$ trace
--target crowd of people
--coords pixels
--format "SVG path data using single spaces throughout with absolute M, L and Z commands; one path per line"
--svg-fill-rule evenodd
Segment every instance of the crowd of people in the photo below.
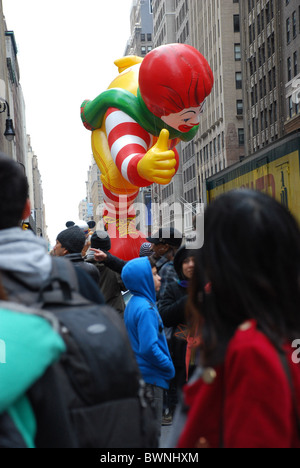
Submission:
M 50 256 L 43 240 L 30 231 L 23 231 L 20 223 L 30 215 L 27 179 L 18 164 L 4 155 L 0 155 L 0 340 L 7 346 L 6 361 L 0 363 L 0 447 L 77 448 L 61 381 L 56 372 L 55 364 L 63 359 L 68 341 L 63 340 L 52 315 L 32 312 L 30 298 L 50 277 L 53 257 L 61 257 L 72 266 L 81 296 L 94 304 L 107 305 L 116 312 L 124 326 L 132 353 L 153 406 L 153 415 L 159 440 L 162 425 L 173 425 L 167 448 L 300 448 L 300 366 L 293 357 L 300 335 L 300 231 L 296 220 L 284 206 L 268 195 L 249 190 L 237 190 L 221 195 L 207 207 L 204 217 L 204 246 L 192 250 L 180 232 L 172 228 L 161 228 L 141 246 L 139 258 L 125 261 L 110 254 L 111 243 L 107 232 L 95 231 L 91 237 L 91 244 L 86 252 L 86 236 L 78 226 L 71 226 L 57 234 L 56 243 Z M 124 292 L 130 292 L 130 301 L 124 301 Z M 103 330 L 98 327 L 99 341 Z M 93 419 L 91 411 L 84 414 Z

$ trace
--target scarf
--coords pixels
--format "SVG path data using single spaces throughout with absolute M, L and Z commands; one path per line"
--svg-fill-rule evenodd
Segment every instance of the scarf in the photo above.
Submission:
M 170 139 L 178 138 L 183 141 L 187 142 L 193 139 L 198 130 L 199 125 L 192 128 L 189 132 L 183 133 L 169 126 L 149 111 L 142 98 L 139 89 L 137 91 L 137 96 L 124 89 L 118 88 L 112 88 L 105 91 L 92 101 L 87 100 L 82 103 L 81 110 L 81 118 L 85 127 L 92 131 L 101 128 L 105 114 L 110 107 L 119 109 L 127 114 L 133 119 L 149 133 L 158 137 L 162 129 L 167 129 L 170 135 Z

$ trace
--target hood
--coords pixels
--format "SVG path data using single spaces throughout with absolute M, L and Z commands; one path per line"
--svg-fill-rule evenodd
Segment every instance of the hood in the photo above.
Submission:
M 131 293 L 137 296 L 142 296 L 148 299 L 152 303 L 156 303 L 156 296 L 153 277 L 152 270 L 148 257 L 140 257 L 135 259 L 128 261 L 122 270 L 121 277 L 124 284 L 127 289 L 131 291 Z
M 37 287 L 50 276 L 51 268 L 51 259 L 47 251 L 47 244 L 42 238 L 36 237 L 32 231 L 25 231 L 17 227 L 3 230 L 0 230 L 0 270 L 12 272 L 14 277 L 19 278 L 24 282 L 31 285 L 33 287 Z
M 63 341 L 59 334 L 55 331 L 51 323 L 43 317 L 37 315 L 33 315 L 29 309 L 16 304 L 0 301 L 0 321 L 1 325 L 0 336 L 0 413 L 7 409 L 19 399 L 30 387 L 36 380 L 42 376 L 49 365 L 56 361 L 65 350 L 65 346 Z
M 187 257 L 194 256 L 195 254 L 195 250 L 187 249 L 186 246 L 181 246 L 178 250 L 175 255 L 174 260 L 174 267 L 180 281 L 181 280 L 186 280 L 186 277 L 183 275 L 182 270 L 182 266 L 183 262 Z

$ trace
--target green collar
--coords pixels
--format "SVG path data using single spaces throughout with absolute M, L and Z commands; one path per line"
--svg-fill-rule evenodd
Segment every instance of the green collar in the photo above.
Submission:
M 196 135 L 199 126 L 193 127 L 188 133 L 183 133 L 178 131 L 164 123 L 161 119 L 149 111 L 144 102 L 138 88 L 137 97 L 128 91 L 120 88 L 112 88 L 105 91 L 92 101 L 86 101 L 82 104 L 81 111 L 81 117 L 84 124 L 92 130 L 94 130 L 101 127 L 105 113 L 111 106 L 119 109 L 127 114 L 132 118 L 149 133 L 158 137 L 162 129 L 167 129 L 170 135 L 170 139 L 178 138 L 183 141 L 191 141 Z

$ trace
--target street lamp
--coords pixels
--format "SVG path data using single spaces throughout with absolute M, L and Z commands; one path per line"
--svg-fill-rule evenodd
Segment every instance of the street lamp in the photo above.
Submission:
M 2 113 L 6 111 L 7 109 L 7 114 L 6 125 L 4 135 L 8 141 L 12 141 L 14 139 L 15 135 L 15 133 L 13 125 L 13 121 L 10 117 L 10 113 L 9 106 L 8 102 L 4 99 L 0 97 L 0 113 Z

